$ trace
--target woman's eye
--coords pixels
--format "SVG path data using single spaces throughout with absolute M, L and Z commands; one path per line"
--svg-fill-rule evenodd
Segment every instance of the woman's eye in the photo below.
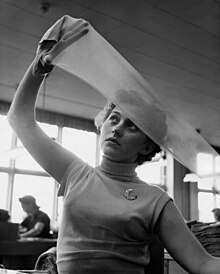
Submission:
M 130 130 L 134 131 L 138 130 L 138 127 L 134 124 L 132 123 L 134 122 L 129 122 L 128 127 Z
M 109 118 L 110 122 L 113 123 L 118 123 L 119 121 L 119 117 L 115 116 L 116 115 L 111 115 Z

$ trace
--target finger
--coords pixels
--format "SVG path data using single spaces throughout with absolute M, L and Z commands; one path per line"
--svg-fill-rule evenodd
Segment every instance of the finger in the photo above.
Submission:
M 52 63 L 52 59 L 50 55 L 45 55 L 43 59 L 44 62 L 48 65 L 50 65 Z
M 63 41 L 67 40 L 73 36 L 87 28 L 88 28 L 89 24 L 90 23 L 83 21 L 85 22 L 83 22 L 79 24 L 73 29 L 73 28 L 68 31 L 65 33 L 63 35 L 61 39 Z
M 77 22 L 74 26 L 74 28 L 64 34 L 58 43 L 47 53 L 43 59 L 45 60 L 43 61 L 50 64 L 51 63 L 53 58 L 54 58 L 63 50 L 68 46 L 76 41 L 86 34 L 88 31 L 89 23 L 81 19 L 82 20 L 77 21 Z
M 78 33 L 74 35 L 70 35 L 63 43 L 65 46 L 66 47 L 67 47 L 73 43 L 80 39 L 89 32 L 89 28 L 87 26 L 86 28 L 82 28 Z
M 64 35 L 65 37 L 65 34 L 71 30 L 75 30 L 76 29 L 80 26 L 86 22 L 86 21 L 82 19 L 78 19 L 73 25 L 67 26 L 64 25 L 61 30 L 60 34 L 61 40 Z
M 46 63 L 45 59 L 46 57 L 46 60 L 52 60 L 61 52 L 67 47 L 81 38 L 88 33 L 89 30 L 87 29 L 83 29 L 82 31 L 74 35 L 67 40 L 63 41 L 64 42 L 59 42 L 49 53 L 44 56 L 44 60 Z

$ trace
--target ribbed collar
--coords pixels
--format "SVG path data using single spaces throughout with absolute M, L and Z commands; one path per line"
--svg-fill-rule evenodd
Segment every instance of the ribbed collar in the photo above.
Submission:
M 104 156 L 103 155 L 101 164 L 99 169 L 109 177 L 113 179 L 117 179 L 125 181 L 130 181 L 136 179 L 138 179 L 137 174 L 135 170 L 137 166 L 137 163 L 121 163 L 113 162 Z

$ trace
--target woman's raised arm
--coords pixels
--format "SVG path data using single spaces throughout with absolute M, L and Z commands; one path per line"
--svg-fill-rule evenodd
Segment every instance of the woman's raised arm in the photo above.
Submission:
M 65 171 L 67 167 L 74 158 L 74 154 L 73 154 L 62 147 L 45 134 L 38 125 L 35 119 L 35 105 L 39 89 L 42 83 L 45 76 L 44 75 L 36 76 L 33 75 L 33 71 L 34 61 L 28 69 L 25 74 L 21 81 L 8 113 L 8 120 L 10 124 L 25 147 L 37 162 L 55 179 L 59 182 L 62 178 Z
M 36 161 L 55 179 L 60 182 L 63 177 L 65 170 L 75 157 L 75 155 L 59 145 L 43 132 L 35 120 L 35 105 L 39 89 L 46 75 L 53 69 L 53 65 L 51 63 L 54 57 L 71 44 L 83 37 L 89 31 L 89 23 L 83 20 L 79 20 L 78 24 L 74 28 L 67 31 L 67 33 L 64 32 L 62 38 L 57 42 L 54 40 L 46 40 L 40 43 L 37 52 L 36 57 L 28 69 L 19 85 L 8 114 L 8 120 L 10 124 L 23 144 Z

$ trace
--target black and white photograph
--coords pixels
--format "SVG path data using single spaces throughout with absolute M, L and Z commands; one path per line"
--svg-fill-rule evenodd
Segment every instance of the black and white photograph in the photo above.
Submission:
M 220 0 L 0 0 L 0 274 L 188 274 L 220 274 Z

